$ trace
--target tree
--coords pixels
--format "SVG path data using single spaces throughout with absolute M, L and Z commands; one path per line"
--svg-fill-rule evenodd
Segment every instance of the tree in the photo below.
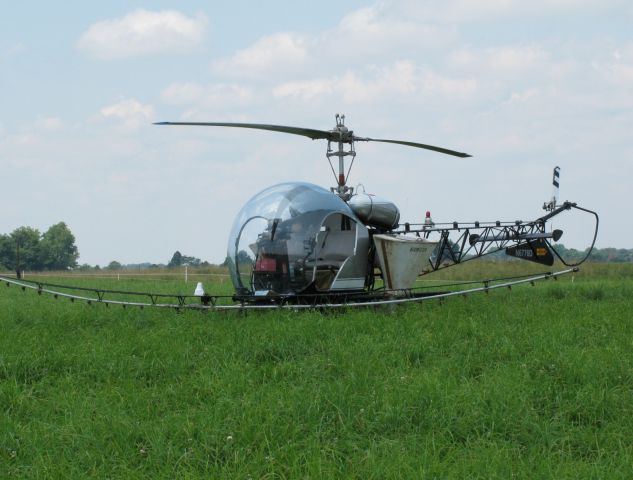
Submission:
M 190 256 L 183 256 L 181 265 L 196 266 L 200 266 L 201 262 L 202 263 L 200 259 L 196 257 Z
M 254 260 L 251 257 L 248 252 L 244 250 L 239 250 L 237 256 L 237 262 L 240 264 L 253 264 Z M 221 266 L 227 266 L 232 267 L 235 262 L 231 256 L 227 256 Z
M 12 242 L 9 235 L 0 234 L 0 270 L 5 270 L 10 268 L 10 259 L 13 251 Z
M 248 252 L 244 250 L 240 250 L 237 255 L 237 259 L 238 263 L 243 264 L 250 264 L 254 263 L 253 259 L 251 257 L 248 253 Z
M 186 265 L 191 266 L 199 266 L 203 262 L 199 258 L 183 255 L 177 250 L 173 255 L 170 261 L 167 266 L 170 267 L 177 267 Z
M 40 232 L 36 229 L 29 227 L 19 227 L 12 232 L 9 236 L 9 250 L 7 253 L 6 263 L 3 261 L 7 267 L 16 270 L 41 270 L 42 268 L 40 245 Z
M 111 261 L 106 268 L 109 270 L 120 270 L 122 267 L 121 263 L 117 261 Z
M 37 229 L 29 227 L 20 227 L 16 229 L 9 235 L 0 235 L 0 264 L 13 270 L 39 270 L 48 269 L 63 270 L 77 266 L 77 260 L 79 255 L 75 242 L 75 238 L 68 228 L 65 223 L 61 222 L 50 227 L 42 236 Z
M 177 251 L 173 254 L 172 258 L 168 264 L 168 267 L 174 267 L 181 266 L 183 263 L 182 254 L 178 251 Z
M 65 270 L 76 267 L 79 254 L 78 250 L 75 244 L 75 237 L 63 221 L 50 227 L 42 236 L 40 248 L 42 266 L 46 269 L 51 270 Z

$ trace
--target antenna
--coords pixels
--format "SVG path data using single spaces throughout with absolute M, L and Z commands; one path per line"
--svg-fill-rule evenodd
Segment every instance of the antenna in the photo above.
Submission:
M 559 194 L 560 171 L 560 167 L 556 166 L 553 170 L 553 176 L 552 183 L 553 185 L 552 196 L 549 202 L 544 203 L 543 209 L 547 211 L 553 211 L 557 206 Z

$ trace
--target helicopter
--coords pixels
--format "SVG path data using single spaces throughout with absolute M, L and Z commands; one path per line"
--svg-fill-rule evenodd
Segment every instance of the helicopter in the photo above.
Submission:
M 332 296 L 343 295 L 347 298 L 367 299 L 417 295 L 412 290 L 418 277 L 499 251 L 516 258 L 552 266 L 556 257 L 567 266 L 574 267 L 583 262 L 568 263 L 559 255 L 553 245 L 563 234 L 562 230 L 547 229 L 547 222 L 564 211 L 576 209 L 595 216 L 594 244 L 597 235 L 598 215 L 571 202 L 558 203 L 559 167 L 554 168 L 554 190 L 551 200 L 544 205 L 547 214 L 529 222 L 465 222 L 435 223 L 427 211 L 424 223 L 401 222 L 399 208 L 391 201 L 356 190 L 348 185 L 348 178 L 356 156 L 356 142 L 378 142 L 408 146 L 462 158 L 471 157 L 468 153 L 417 142 L 357 136 L 345 123 L 345 115 L 335 114 L 335 127 L 328 130 L 254 123 L 196 122 L 156 122 L 155 125 L 225 127 L 263 130 L 302 136 L 315 140 L 327 140 L 326 156 L 337 184 L 327 189 L 307 182 L 288 182 L 268 187 L 251 198 L 237 214 L 228 241 L 227 262 L 235 292 L 234 300 L 242 302 L 293 302 L 312 301 L 316 298 L 331 300 Z M 331 162 L 338 158 L 337 171 Z
M 493 290 L 557 277 L 578 271 L 578 266 L 589 258 L 597 237 L 599 221 L 598 214 L 573 202 L 559 202 L 560 168 L 554 167 L 551 198 L 543 204 L 545 214 L 530 221 L 454 222 L 436 223 L 427 210 L 423 223 L 402 222 L 396 203 L 348 186 L 349 174 L 356 158 L 356 142 L 380 142 L 407 146 L 463 158 L 470 157 L 467 153 L 417 142 L 356 136 L 345 124 L 345 115 L 335 114 L 335 127 L 327 130 L 253 123 L 201 122 L 156 122 L 155 125 L 225 127 L 264 130 L 302 136 L 315 140 L 327 140 L 326 156 L 336 183 L 328 189 L 314 184 L 300 181 L 282 183 L 265 188 L 248 200 L 236 216 L 229 236 L 226 261 L 234 289 L 233 295 L 208 294 L 200 281 L 192 295 L 127 291 L 0 277 L 6 285 L 69 300 L 120 306 L 208 310 L 290 309 L 368 307 L 424 301 Z M 487 256 L 501 255 L 550 267 L 558 260 L 566 269 L 443 285 L 439 291 L 417 285 L 418 278 Z M 581 259 L 572 261 L 560 253 L 556 245 L 563 235 L 563 230 L 551 228 L 551 220 L 571 210 L 592 218 L 594 226 L 592 243 Z M 331 161 L 335 157 L 338 161 L 337 171 Z

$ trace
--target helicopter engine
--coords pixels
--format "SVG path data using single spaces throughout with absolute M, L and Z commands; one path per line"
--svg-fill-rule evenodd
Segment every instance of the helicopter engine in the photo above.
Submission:
M 398 223 L 400 218 L 400 213 L 398 207 L 392 202 L 370 194 L 362 193 L 355 193 L 347 203 L 358 217 L 362 221 L 367 225 L 382 230 L 391 230 L 398 227 Z

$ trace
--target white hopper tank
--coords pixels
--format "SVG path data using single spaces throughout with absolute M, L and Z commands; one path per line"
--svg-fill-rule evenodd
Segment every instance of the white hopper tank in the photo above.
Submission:
M 437 242 L 432 242 L 422 238 L 391 234 L 375 234 L 373 238 L 379 262 L 383 275 L 386 290 L 396 290 L 412 288 L 419 274 L 428 263 L 430 257 L 437 246 Z

